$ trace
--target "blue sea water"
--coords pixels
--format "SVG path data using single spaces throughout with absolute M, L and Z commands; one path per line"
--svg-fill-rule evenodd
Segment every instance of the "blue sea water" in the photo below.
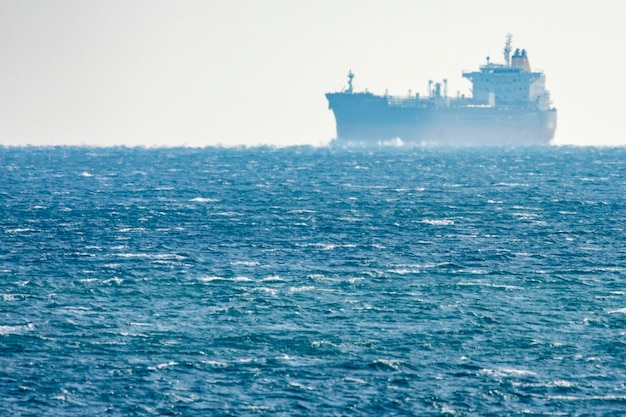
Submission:
M 540 147 L 534 148 L 407 149 L 347 150 L 309 147 L 233 149 L 0 148 L 0 395 L 3 414 L 17 416 L 165 415 L 266 416 L 371 416 L 624 415 L 626 411 L 626 149 Z

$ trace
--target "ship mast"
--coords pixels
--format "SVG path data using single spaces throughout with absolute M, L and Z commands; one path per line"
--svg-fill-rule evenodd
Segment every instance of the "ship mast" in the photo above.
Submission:
M 348 75 L 347 73 L 348 81 L 348 87 L 346 91 L 347 93 L 352 94 L 353 92 L 353 81 L 354 75 L 352 71 L 350 69 Z
M 509 32 L 506 37 L 506 41 L 504 49 L 504 55 L 505 63 L 508 67 L 510 64 L 510 57 L 512 40 L 512 36 Z

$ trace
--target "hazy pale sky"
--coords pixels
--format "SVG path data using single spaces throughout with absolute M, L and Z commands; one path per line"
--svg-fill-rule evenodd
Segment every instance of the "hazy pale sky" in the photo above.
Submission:
M 461 70 L 472 70 L 484 63 L 486 55 L 501 63 L 505 34 L 513 33 L 513 47 L 526 48 L 533 69 L 542 69 L 555 106 L 559 109 L 556 143 L 626 145 L 626 56 L 623 46 L 626 35 L 624 2 L 616 0 L 574 2 L 569 0 L 423 0 L 227 0 L 136 0 L 120 1 L 57 0 L 53 1 L 1 0 L 0 11 L 0 144 L 172 145 L 326 144 L 334 135 L 334 120 L 323 93 L 342 89 L 348 69 L 356 74 L 355 87 L 379 93 L 406 94 L 408 89 L 425 95 L 429 80 L 449 79 L 449 93 L 469 93 L 469 82 L 461 78 Z

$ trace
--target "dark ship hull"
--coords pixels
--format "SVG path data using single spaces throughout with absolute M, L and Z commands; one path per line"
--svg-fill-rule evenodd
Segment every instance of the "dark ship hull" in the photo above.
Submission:
M 554 136 L 557 122 L 557 110 L 551 106 L 549 93 L 545 88 L 545 77 L 543 73 L 531 71 L 526 51 L 517 49 L 511 59 L 511 35 L 508 35 L 504 51 L 505 64 L 495 64 L 488 61 L 475 72 L 463 72 L 462 76 L 472 82 L 472 96 L 449 97 L 447 93 L 447 79 L 440 83 L 429 82 L 429 92 L 424 98 L 417 95 L 402 97 L 353 91 L 352 81 L 354 76 L 351 71 L 348 75 L 348 87 L 340 92 L 327 93 L 326 97 L 336 120 L 336 142 L 359 145 L 374 145 L 398 142 L 421 145 L 548 145 Z
M 401 104 L 390 98 L 366 93 L 328 93 L 326 96 L 334 113 L 336 121 L 337 142 L 358 145 L 377 145 L 400 139 L 405 144 L 466 146 L 487 145 L 548 145 L 555 134 L 557 113 L 555 109 L 544 110 L 474 105 L 429 106 L 414 100 L 415 106 L 408 100 Z

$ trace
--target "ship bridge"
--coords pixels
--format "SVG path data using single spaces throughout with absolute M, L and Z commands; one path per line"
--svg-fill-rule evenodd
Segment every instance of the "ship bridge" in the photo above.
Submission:
M 488 105 L 494 107 L 505 106 L 528 107 L 535 107 L 541 110 L 549 110 L 549 94 L 545 87 L 545 75 L 541 72 L 532 72 L 526 51 L 517 49 L 510 60 L 510 54 L 511 48 L 510 43 L 511 39 L 509 36 L 504 50 L 505 64 L 492 64 L 488 56 L 486 65 L 481 66 L 479 71 L 463 72 L 462 76 L 472 82 L 473 101 L 477 104 Z

